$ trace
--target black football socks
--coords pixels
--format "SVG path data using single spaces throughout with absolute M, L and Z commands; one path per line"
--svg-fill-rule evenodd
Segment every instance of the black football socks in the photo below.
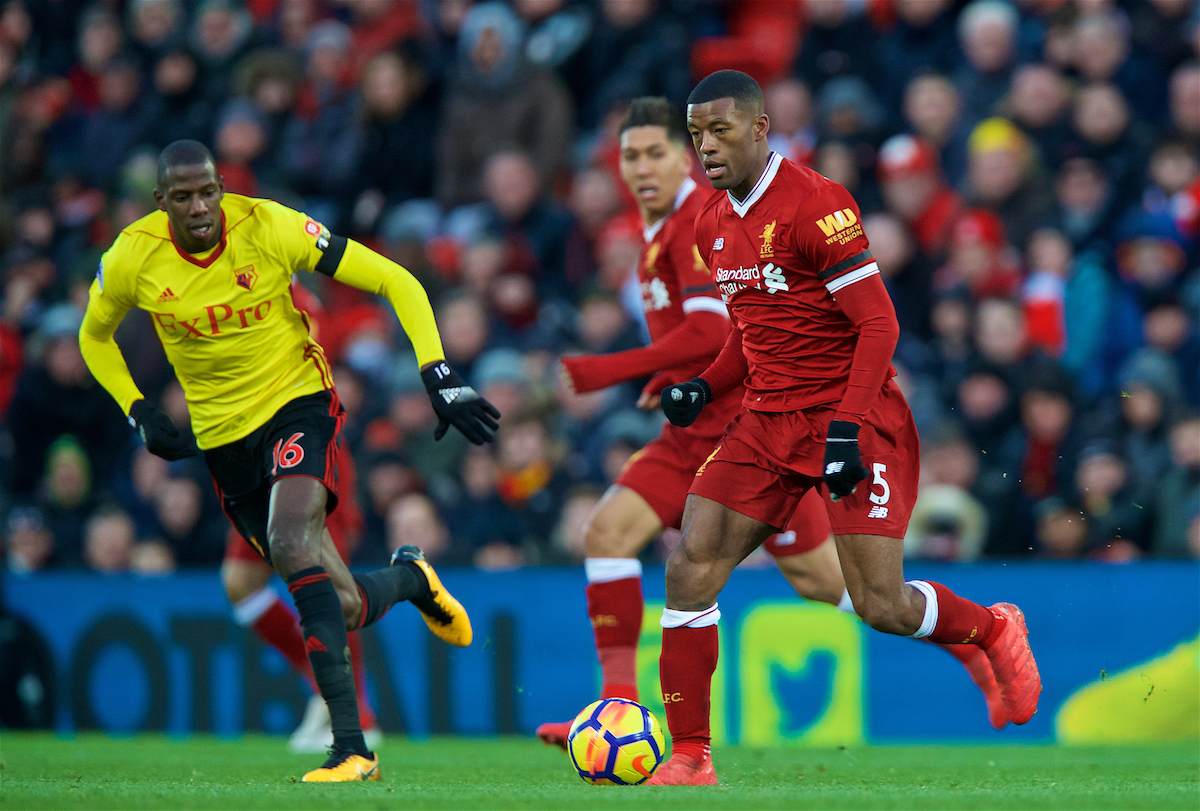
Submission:
M 422 598 L 431 595 L 426 575 L 412 562 L 400 562 L 389 567 L 354 576 L 363 598 L 362 618 L 359 627 L 364 627 L 373 623 L 379 619 L 397 602 Z
M 325 569 L 317 566 L 301 570 L 288 577 L 288 587 L 299 613 L 306 649 L 319 690 L 329 709 L 335 749 L 346 750 L 365 756 L 369 755 L 361 729 L 344 613 L 336 591 Z

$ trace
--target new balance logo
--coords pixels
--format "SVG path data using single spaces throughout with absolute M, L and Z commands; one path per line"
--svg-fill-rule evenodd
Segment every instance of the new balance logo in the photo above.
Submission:
M 714 251 L 723 249 L 724 240 L 721 236 L 715 239 L 712 250 Z
M 611 615 L 597 615 L 592 618 L 592 624 L 594 628 L 605 627 L 618 627 L 618 622 L 615 616 Z
M 827 465 L 824 471 L 825 475 L 832 475 L 841 472 L 844 467 L 845 463 L 844 461 L 835 461 L 837 462 L 832 462 Z
M 318 639 L 314 636 L 309 636 L 306 641 L 305 648 L 306 652 L 310 653 L 315 652 L 327 652 L 327 647 Z
M 886 519 L 888 516 L 888 508 L 883 506 L 875 506 L 868 512 L 868 518 L 873 518 Z
M 169 287 L 166 287 L 156 301 L 160 303 L 175 301 L 179 300 L 177 296 L 173 293 Z
M 762 270 L 763 282 L 769 294 L 774 294 L 780 291 L 788 291 L 789 289 L 784 277 L 783 270 L 772 263 L 768 263 Z

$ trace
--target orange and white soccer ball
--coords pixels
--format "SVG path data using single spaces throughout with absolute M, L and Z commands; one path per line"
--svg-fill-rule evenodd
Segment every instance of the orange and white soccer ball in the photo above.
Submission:
M 650 711 L 636 702 L 620 698 L 598 700 L 584 708 L 572 723 L 568 737 L 568 749 L 574 766 L 584 781 L 599 785 L 636 785 L 648 779 L 663 759 L 665 746 L 663 733 L 658 721 Z

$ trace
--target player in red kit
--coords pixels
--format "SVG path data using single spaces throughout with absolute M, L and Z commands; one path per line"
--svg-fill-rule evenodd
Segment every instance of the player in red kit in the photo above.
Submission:
M 696 248 L 693 223 L 710 191 L 700 189 L 690 175 L 692 163 L 690 143 L 681 115 L 663 98 L 634 99 L 621 125 L 621 172 L 637 201 L 645 227 L 638 269 L 651 345 L 602 356 L 576 356 L 563 359 L 564 380 L 580 394 L 655 374 L 638 401 L 642 407 L 658 408 L 661 388 L 671 381 L 703 371 L 721 349 L 730 330 L 727 311 Z M 731 392 L 686 429 L 666 423 L 658 437 L 632 457 L 589 519 L 585 532 L 587 603 L 602 673 L 601 697 L 637 698 L 636 655 L 644 608 L 638 554 L 666 527 L 679 527 L 687 492 L 696 471 L 712 452 L 730 420 L 740 411 L 740 392 Z M 801 596 L 850 609 L 823 502 L 814 492 L 782 535 L 774 536 L 766 543 L 781 571 Z M 543 742 L 565 747 L 571 721 L 544 723 L 536 731 Z
M 578 392 L 586 392 L 655 374 L 638 401 L 642 407 L 657 407 L 663 383 L 703 371 L 721 349 L 729 333 L 728 313 L 696 248 L 694 219 L 711 193 L 697 188 L 691 177 L 691 149 L 682 117 L 662 98 L 644 98 L 633 101 L 620 129 L 622 175 L 639 204 L 646 239 L 637 267 L 652 344 L 646 347 L 602 356 L 576 356 L 563 359 L 565 381 Z M 740 411 L 744 391 L 738 386 L 708 408 L 686 429 L 666 423 L 659 437 L 633 457 L 590 518 L 585 531 L 587 603 L 602 673 L 601 697 L 639 698 L 635 675 L 636 654 L 644 610 L 638 554 L 665 528 L 680 526 L 686 494 L 696 472 L 715 449 L 728 424 Z M 824 501 L 812 490 L 791 517 L 784 533 L 771 536 L 765 544 L 782 573 L 801 596 L 853 612 L 834 547 Z M 999 728 L 1007 722 L 993 677 L 984 659 L 982 672 L 971 671 L 988 701 L 991 722 Z M 570 721 L 539 725 L 537 736 L 545 742 L 565 747 Z
M 890 363 L 900 328 L 862 229 L 857 205 L 844 187 L 769 151 L 762 89 L 746 73 L 724 70 L 703 79 L 688 98 L 687 126 L 707 176 L 717 190 L 696 219 L 696 244 L 729 308 L 733 326 L 720 356 L 699 376 L 662 390 L 663 410 L 675 425 L 690 425 L 709 403 L 746 381 L 742 408 L 691 485 L 683 519 L 682 538 L 668 560 L 660 676 L 674 749 L 647 785 L 711 785 L 717 782 L 709 751 L 710 686 L 717 661 L 718 594 L 738 562 L 789 521 L 805 494 L 823 485 L 842 569 L 856 612 L 877 631 L 981 648 L 993 670 L 1009 720 L 1022 725 L 1034 715 L 1041 686 L 1021 611 L 1007 602 L 987 608 L 960 597 L 939 583 L 903 580 L 902 541 L 917 493 L 919 444 L 911 413 L 894 381 Z

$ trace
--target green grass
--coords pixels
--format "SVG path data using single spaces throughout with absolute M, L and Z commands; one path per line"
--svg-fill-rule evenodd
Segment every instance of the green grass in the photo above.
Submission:
M 901 808 L 1042 809 L 1200 808 L 1200 748 L 1195 744 L 1118 747 L 867 747 L 847 749 L 781 749 L 719 748 L 714 754 L 721 785 L 715 788 L 591 787 L 576 778 L 564 754 L 529 740 L 437 739 L 423 743 L 392 739 L 380 750 L 383 779 L 379 784 L 307 785 L 294 780 L 322 758 L 288 754 L 283 739 L 256 737 L 227 741 L 201 737 L 181 740 L 149 735 L 122 739 L 88 735 L 62 739 L 48 734 L 0 734 L 0 809 L 295 809 L 330 808 L 409 809 L 548 808 L 779 809 Z

